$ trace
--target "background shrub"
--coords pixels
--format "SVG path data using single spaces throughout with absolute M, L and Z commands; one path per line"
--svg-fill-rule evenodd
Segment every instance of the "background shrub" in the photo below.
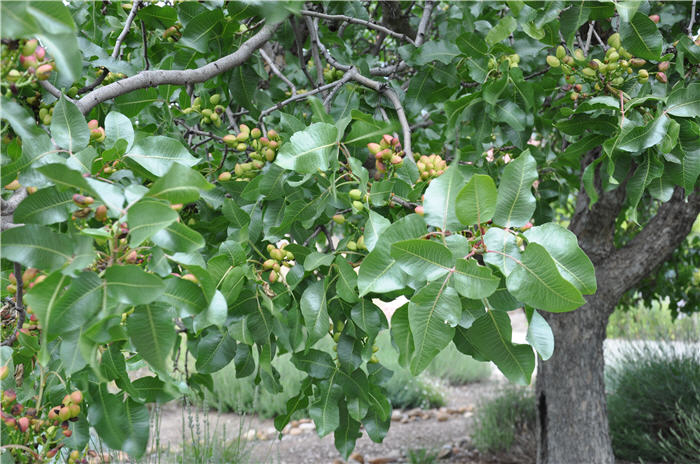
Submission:
M 607 330 L 607 338 L 666 340 L 698 340 L 700 333 L 700 313 L 687 314 L 681 313 L 675 320 L 667 300 L 663 301 L 654 301 L 649 308 L 642 301 L 630 307 L 621 307 L 615 310 L 609 319 Z
M 677 343 L 636 342 L 626 345 L 615 363 L 606 369 L 606 380 L 608 396 L 608 411 L 612 444 L 616 456 L 628 460 L 668 461 L 682 463 L 696 462 L 700 445 L 700 355 L 696 345 Z

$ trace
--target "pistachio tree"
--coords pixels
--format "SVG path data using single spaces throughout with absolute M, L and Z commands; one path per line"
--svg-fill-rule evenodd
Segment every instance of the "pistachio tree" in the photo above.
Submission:
M 347 458 L 362 433 L 381 443 L 390 425 L 391 405 L 383 388 L 392 373 L 378 362 L 374 340 L 387 329 L 402 364 L 417 376 L 449 343 L 478 360 L 493 362 L 512 383 L 530 384 L 538 357 L 539 462 L 613 462 L 605 411 L 601 353 L 606 319 L 620 297 L 665 260 L 684 239 L 700 209 L 696 185 L 700 167 L 700 86 L 697 82 L 700 49 L 693 39 L 695 3 L 439 2 L 134 2 L 123 3 L 2 2 L 2 269 L 4 306 L 2 361 L 3 450 L 20 462 L 62 456 L 70 463 L 84 459 L 91 427 L 108 446 L 138 457 L 146 451 L 150 404 L 212 389 L 212 374 L 233 362 L 237 378 L 250 376 L 272 393 L 283 388 L 272 360 L 285 352 L 306 376 L 275 425 L 281 431 L 296 411 L 307 410 L 321 436 L 333 433 L 339 453 Z M 513 343 L 508 311 L 524 310 L 529 324 L 526 344 Z M 388 320 L 380 306 L 400 297 L 405 301 Z M 151 374 L 132 380 L 128 371 L 147 366 Z M 333 351 L 320 349 L 323 338 L 333 338 Z

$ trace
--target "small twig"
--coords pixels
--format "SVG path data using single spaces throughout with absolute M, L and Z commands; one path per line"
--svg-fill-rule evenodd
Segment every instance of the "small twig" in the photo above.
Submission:
M 305 60 L 301 38 L 301 33 L 294 17 L 295 16 L 291 16 L 290 19 L 295 38 L 296 48 L 297 54 L 300 61 L 300 66 L 303 72 L 311 84 L 315 87 L 314 80 L 308 71 Z
M 365 26 L 365 27 L 382 32 L 397 39 L 406 41 L 413 45 L 420 46 L 412 39 L 404 34 L 393 31 L 377 23 L 356 18 L 344 15 L 331 15 L 308 10 L 302 10 L 300 13 L 305 16 L 307 16 L 329 20 L 338 21 L 344 21 L 347 23 L 351 23 Z M 428 8 L 427 4 L 431 4 L 430 9 L 432 9 L 432 1 L 430 2 L 426 2 L 426 9 Z
M 524 80 L 529 80 L 533 78 L 537 77 L 544 74 L 549 71 L 549 68 L 546 68 L 539 71 L 533 73 L 529 75 L 524 77 Z
M 332 242 L 332 237 L 325 225 L 321 225 L 320 228 L 322 232 L 323 232 L 327 239 L 329 249 L 332 253 L 334 251 L 333 240 Z
M 22 225 L 23 224 L 14 224 L 13 215 L 18 206 L 28 195 L 26 188 L 22 187 L 14 192 L 8 200 L 0 199 L 0 211 L 2 218 L 2 223 L 0 227 L 2 231 Z
M 277 76 L 291 89 L 292 95 L 296 95 L 296 88 L 294 84 L 285 76 L 281 72 L 269 55 L 261 48 L 259 51 L 262 57 L 268 65 L 273 74 Z
M 140 20 L 141 32 L 142 32 L 143 48 L 144 48 L 143 53 L 145 64 L 145 70 L 148 70 L 150 67 L 150 65 L 148 57 L 148 52 L 147 35 L 145 27 L 143 20 Z
M 587 56 L 589 51 L 593 32 L 595 25 L 595 21 L 592 21 L 589 23 L 589 27 L 586 41 L 585 46 L 583 51 L 585 56 Z
M 341 79 L 325 85 L 316 88 L 307 92 L 294 95 L 281 102 L 278 103 L 273 106 L 262 111 L 257 121 L 262 121 L 263 118 L 269 114 L 293 102 L 302 100 L 326 90 L 332 89 L 333 87 L 338 86 L 350 80 L 346 73 Z
M 11 346 L 16 341 L 18 332 L 23 326 L 25 318 L 25 313 L 23 303 L 23 287 L 22 268 L 20 263 L 14 261 L 14 273 L 16 281 L 16 287 L 15 308 L 17 312 L 16 329 L 8 338 L 2 341 L 1 346 Z
M 109 71 L 106 67 L 100 67 L 101 73 L 92 83 L 85 86 L 79 89 L 77 93 L 80 95 L 91 91 L 101 84 L 105 79 Z
M 322 225 L 316 227 L 313 233 L 303 242 L 303 246 L 305 247 L 309 245 L 309 243 L 317 237 L 320 232 L 321 232 L 326 228 Z
M 408 210 L 413 211 L 415 211 L 415 207 L 420 206 L 416 203 L 410 202 L 402 198 L 392 194 L 390 202 L 391 201 L 403 207 Z
M 425 39 L 428 28 L 431 13 L 434 6 L 434 1 L 430 0 L 426 0 L 423 6 L 423 12 L 418 28 L 414 45 L 419 48 L 423 43 Z
M 607 44 L 605 43 L 604 42 L 595 30 L 595 28 L 593 28 L 592 32 L 598 42 L 603 48 L 605 50 L 607 50 L 609 48 Z
M 693 28 L 695 19 L 696 11 L 696 0 L 692 0 L 692 2 L 690 20 L 687 30 L 688 34 L 691 38 L 694 38 L 693 32 Z
M 47 80 L 39 80 L 38 82 L 41 87 L 45 89 L 48 93 L 52 95 L 58 99 L 60 99 L 62 95 L 62 92 Z M 65 98 L 74 103 L 76 102 L 69 97 L 64 95 Z
M 40 457 L 35 451 L 28 447 L 24 445 L 18 444 L 5 444 L 0 446 L 0 449 L 20 449 L 27 452 L 32 455 L 34 459 L 35 459 L 39 462 L 42 462 Z
M 323 84 L 324 81 L 323 72 L 318 46 L 317 45 L 318 41 L 313 38 L 318 36 L 318 25 L 317 20 L 313 20 L 309 17 L 305 17 L 306 26 L 312 38 L 311 43 L 311 49 L 312 55 L 315 65 L 316 75 L 316 79 L 314 87 L 317 87 Z
M 337 81 L 335 81 L 339 84 L 332 88 L 332 89 L 324 100 L 323 104 L 327 112 L 330 112 L 331 104 L 333 99 L 338 92 L 342 87 L 344 83 L 350 79 L 344 80 L 345 75 L 344 77 Z
M 120 49 L 123 41 L 128 33 L 130 29 L 141 2 L 141 0 L 134 0 L 132 8 L 122 31 L 118 37 L 111 57 L 115 59 L 119 59 Z

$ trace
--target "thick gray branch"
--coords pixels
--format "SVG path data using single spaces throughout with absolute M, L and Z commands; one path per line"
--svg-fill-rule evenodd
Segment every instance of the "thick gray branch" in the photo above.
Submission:
M 423 12 L 418 28 L 414 45 L 417 47 L 421 46 L 424 43 L 428 26 L 430 22 L 430 16 L 434 6 L 435 2 L 431 0 L 427 0 L 423 6 Z
M 174 85 L 185 85 L 204 82 L 215 76 L 230 70 L 244 63 L 252 54 L 269 40 L 279 24 L 265 24 L 261 30 L 245 42 L 233 53 L 196 69 L 182 70 L 155 70 L 143 71 L 131 77 L 126 78 L 92 91 L 81 98 L 76 104 L 83 114 L 87 114 L 90 110 L 100 103 L 136 90 L 165 84 Z
M 602 275 L 611 278 L 615 294 L 620 296 L 625 292 L 632 288 L 664 262 L 670 258 L 674 250 L 678 247 L 691 231 L 692 226 L 700 211 L 700 191 L 690 195 L 686 201 L 682 188 L 677 187 L 671 199 L 660 206 L 657 213 L 647 224 L 629 243 L 612 254 L 602 265 Z
M 13 214 L 18 206 L 28 195 L 28 193 L 25 187 L 21 187 L 12 194 L 10 198 L 6 200 L 0 199 L 0 211 L 2 218 L 2 223 L 0 228 L 3 231 L 22 224 L 14 224 Z
M 344 15 L 336 15 L 326 14 L 308 10 L 303 10 L 299 12 L 303 15 L 322 19 L 343 21 L 364 26 L 370 29 L 376 30 L 393 37 L 407 42 L 414 45 L 419 46 L 410 37 L 402 33 L 396 32 L 379 24 L 373 22 Z M 425 8 L 428 9 L 428 8 L 432 9 L 432 2 L 427 2 Z M 428 3 L 430 3 L 431 7 L 428 7 Z

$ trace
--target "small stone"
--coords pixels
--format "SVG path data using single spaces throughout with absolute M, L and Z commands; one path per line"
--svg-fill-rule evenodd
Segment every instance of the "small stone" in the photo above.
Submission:
M 290 429 L 289 434 L 293 436 L 302 434 L 303 432 L 300 428 L 296 427 L 294 427 Z
M 445 459 L 453 455 L 453 450 L 451 446 L 449 445 L 444 445 L 440 450 L 437 455 L 437 459 Z
M 361 464 L 364 464 L 365 462 L 363 455 L 357 452 L 353 452 L 349 457 L 349 461 L 355 461 Z
M 413 419 L 404 414 L 401 418 L 400 422 L 403 423 L 407 423 Z
M 463 417 L 468 418 L 469 418 L 473 416 L 473 412 L 465 412 L 463 416 Z
M 333 464 L 345 464 L 345 462 L 341 459 L 334 459 L 333 462 Z
M 243 434 L 243 439 L 247 441 L 251 441 L 255 440 L 257 434 L 255 429 L 251 429 L 249 430 Z
M 315 430 L 316 426 L 312 423 L 308 423 L 304 422 L 306 423 L 301 423 L 298 428 L 302 430 L 303 431 L 311 431 Z
M 441 412 L 443 411 L 439 412 L 438 413 L 436 417 L 438 422 L 443 422 L 448 420 L 450 416 L 449 415 L 447 412 Z
M 292 428 L 297 427 L 301 422 L 298 420 L 294 420 L 290 422 L 290 424 Z
M 311 423 L 312 421 L 311 419 L 307 418 L 303 418 L 298 421 L 300 424 L 307 423 Z
M 399 421 L 401 420 L 403 416 L 402 412 L 398 409 L 394 409 L 392 412 L 391 419 L 393 421 Z
M 391 456 L 385 456 L 383 457 L 379 457 L 371 459 L 368 461 L 368 464 L 387 464 L 397 462 L 398 458 Z
M 422 415 L 423 411 L 419 408 L 415 408 L 410 410 L 407 413 L 409 417 L 416 417 Z

